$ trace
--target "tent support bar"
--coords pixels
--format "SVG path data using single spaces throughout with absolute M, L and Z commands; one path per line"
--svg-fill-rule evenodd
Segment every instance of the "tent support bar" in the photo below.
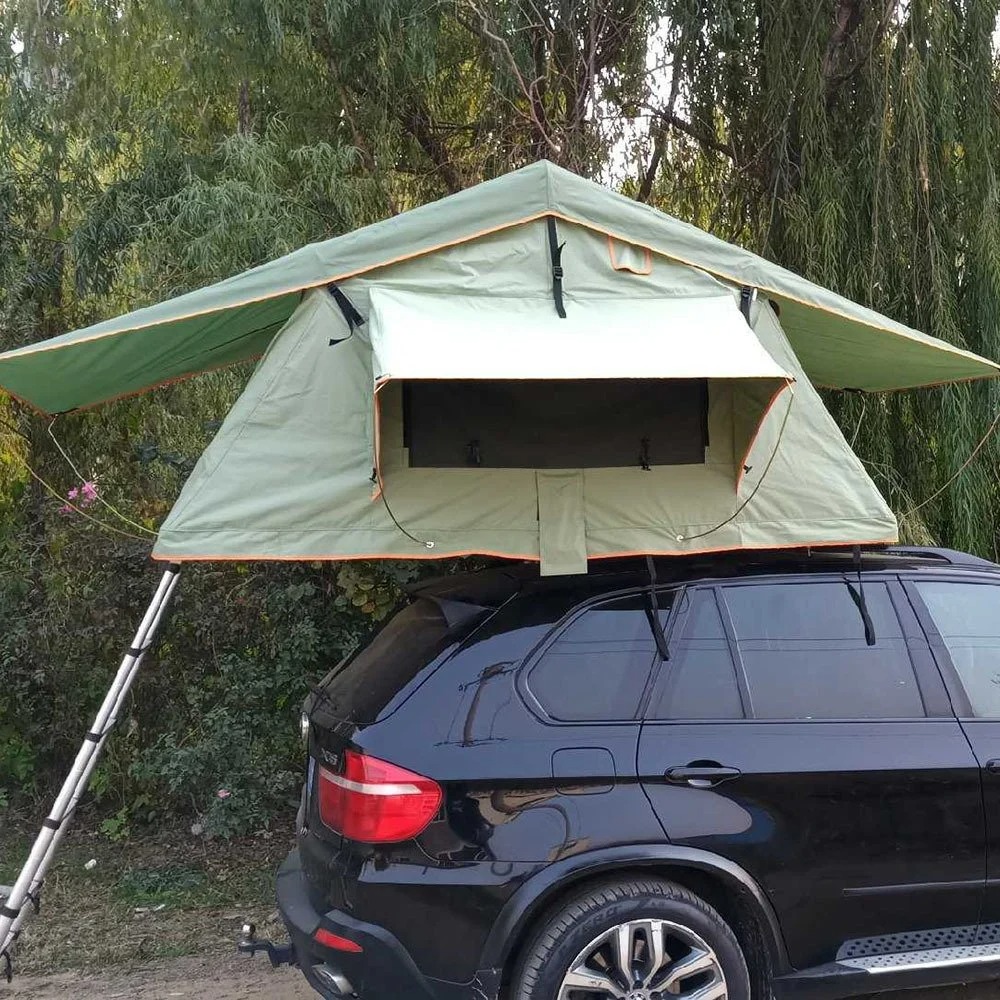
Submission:
M 0 898 L 0 975 L 11 976 L 11 951 L 30 908 L 38 909 L 41 890 L 49 867 L 80 799 L 87 787 L 92 773 L 166 610 L 179 578 L 180 565 L 170 564 L 164 573 L 129 648 L 108 690 L 91 728 L 84 738 L 73 765 L 14 885 L 5 891 L 6 899 Z

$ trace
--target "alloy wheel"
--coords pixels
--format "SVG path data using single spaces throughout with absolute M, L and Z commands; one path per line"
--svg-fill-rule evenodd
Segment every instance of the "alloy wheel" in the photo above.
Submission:
M 657 919 L 638 919 L 614 926 L 591 941 L 571 963 L 557 994 L 557 1000 L 703 1000 L 727 1000 L 726 979 L 716 953 L 707 943 L 690 929 L 669 921 Z

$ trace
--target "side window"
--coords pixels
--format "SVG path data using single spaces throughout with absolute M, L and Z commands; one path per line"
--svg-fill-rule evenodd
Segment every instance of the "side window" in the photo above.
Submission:
M 549 716 L 558 721 L 620 721 L 634 719 L 656 657 L 656 649 L 644 595 L 635 595 L 593 606 L 572 621 L 545 651 L 528 675 L 527 686 Z M 664 607 L 662 594 L 659 608 Z
M 988 584 L 929 581 L 918 581 L 915 586 L 943 640 L 966 692 L 974 714 L 978 717 L 1000 719 L 1000 587 Z
M 926 715 L 902 631 L 885 584 L 877 581 L 864 584 L 864 597 L 874 630 L 874 645 L 868 645 L 856 582 L 761 584 L 725 587 L 722 591 L 733 622 L 739 656 L 749 692 L 751 714 L 758 719 L 817 719 L 912 718 Z
M 744 714 L 738 686 L 735 666 L 714 592 L 710 590 L 694 590 L 685 599 L 691 602 L 685 617 L 680 637 L 672 639 L 670 652 L 671 656 L 647 714 L 648 718 L 666 720 L 723 720 L 742 719 Z

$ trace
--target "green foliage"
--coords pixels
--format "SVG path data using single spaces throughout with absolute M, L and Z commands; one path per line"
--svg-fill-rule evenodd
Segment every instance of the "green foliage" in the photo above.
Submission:
M 483 0 L 143 0 L 108 4 L 23 0 L 0 6 L 0 348 L 36 341 L 233 273 L 310 241 L 344 232 L 543 156 L 620 185 L 625 192 L 740 243 L 914 326 L 994 357 L 1000 356 L 1000 97 L 992 38 L 997 10 L 985 0 L 867 5 L 848 0 L 809 5 L 796 0 L 615 0 L 611 3 Z M 245 366 L 57 420 L 55 431 L 81 471 L 133 524 L 98 505 L 91 512 L 123 536 L 69 514 L 25 468 L 25 460 L 61 495 L 78 483 L 37 419 L 0 398 L 0 804 L 46 795 L 70 760 L 154 586 L 144 528 L 154 531 L 248 375 Z M 299 778 L 298 709 L 308 679 L 320 676 L 395 606 L 401 583 L 441 567 L 394 564 L 198 566 L 187 571 L 162 643 L 146 666 L 90 789 L 111 838 L 179 813 L 210 836 L 228 837 L 290 815 Z M 958 472 L 997 411 L 1000 389 L 981 385 L 865 399 L 831 392 L 827 401 L 914 541 L 940 541 L 995 556 L 1000 522 L 1000 444 L 993 440 L 938 498 L 920 505 Z
M 207 879 L 205 871 L 179 865 L 169 865 L 155 868 L 132 868 L 122 873 L 117 885 L 117 894 L 121 899 L 134 905 L 143 905 L 184 902 L 196 891 L 204 885 Z
M 129 839 L 131 832 L 128 820 L 128 807 L 123 807 L 114 814 L 104 819 L 99 826 L 99 831 L 112 842 L 118 842 Z

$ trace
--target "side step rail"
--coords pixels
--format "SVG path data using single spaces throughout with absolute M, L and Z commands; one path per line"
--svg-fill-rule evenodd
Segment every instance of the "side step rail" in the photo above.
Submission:
M 0 889 L 0 975 L 5 975 L 8 981 L 13 977 L 12 949 L 19 935 L 30 906 L 38 912 L 44 879 L 79 801 L 88 785 L 95 766 L 112 730 L 146 653 L 152 643 L 179 579 L 179 564 L 168 564 L 128 651 L 124 657 L 77 755 L 73 765 L 14 885 Z

